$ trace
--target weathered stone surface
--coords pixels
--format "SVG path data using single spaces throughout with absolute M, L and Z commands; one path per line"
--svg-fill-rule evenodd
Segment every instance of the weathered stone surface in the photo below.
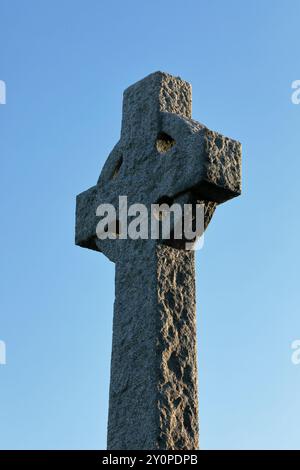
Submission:
M 96 236 L 96 208 L 101 203 L 111 203 L 117 207 L 119 195 L 128 195 L 128 204 L 142 203 L 148 206 L 166 198 L 170 201 L 183 203 L 204 201 L 205 205 L 205 226 L 207 226 L 217 205 L 241 193 L 240 171 L 241 157 L 241 144 L 208 129 L 191 118 L 191 87 L 187 82 L 164 73 L 156 72 L 128 88 L 124 93 L 121 139 L 109 155 L 96 185 L 77 196 L 76 217 L 76 244 L 102 252 L 116 264 L 115 294 L 108 431 L 108 449 L 196 449 L 198 445 L 198 424 L 195 295 L 194 253 L 171 241 L 163 243 L 153 240 L 99 240 Z
M 174 249 L 168 246 L 141 241 L 135 251 L 127 253 L 116 265 L 116 296 L 114 310 L 114 316 L 108 436 L 108 448 L 113 449 L 196 449 L 198 444 L 196 344 L 194 257 L 194 252 Z

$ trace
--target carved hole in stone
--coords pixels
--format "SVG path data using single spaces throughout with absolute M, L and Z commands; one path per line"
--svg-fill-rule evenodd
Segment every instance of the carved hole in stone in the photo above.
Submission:
M 173 147 L 176 143 L 174 139 L 170 136 L 167 134 L 163 132 L 160 132 L 157 137 L 156 144 L 157 151 L 160 153 L 165 153 Z
M 121 227 L 120 222 L 117 218 L 116 220 L 110 222 L 105 226 L 104 231 L 105 233 L 109 233 L 113 235 L 114 238 L 118 238 L 121 233 Z
M 123 162 L 123 157 L 121 156 L 116 165 L 112 174 L 112 179 L 115 179 L 118 175 Z

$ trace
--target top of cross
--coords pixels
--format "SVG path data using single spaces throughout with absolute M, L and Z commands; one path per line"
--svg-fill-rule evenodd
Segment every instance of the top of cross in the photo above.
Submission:
M 147 139 L 151 138 L 151 134 L 154 133 L 154 140 L 160 129 L 160 113 L 165 112 L 172 113 L 189 118 L 191 118 L 191 107 L 192 103 L 191 94 L 191 85 L 178 77 L 173 77 L 165 73 L 159 72 L 155 72 L 124 90 L 123 103 L 123 111 L 121 139 L 123 143 L 129 143 L 135 140 Z
M 148 205 L 161 200 L 165 197 L 175 202 L 178 195 L 189 193 L 191 202 L 200 200 L 221 203 L 240 194 L 241 190 L 240 165 L 241 161 L 241 147 L 240 143 L 208 129 L 201 124 L 191 119 L 191 85 L 181 79 L 162 72 L 155 72 L 126 89 L 124 93 L 121 138 L 110 154 L 103 168 L 97 184 L 77 197 L 76 221 L 76 244 L 103 252 L 111 259 L 115 261 L 117 257 L 112 241 L 98 241 L 96 235 L 96 207 L 102 203 L 109 203 L 117 207 L 119 195 L 127 195 L 129 204 L 140 203 Z

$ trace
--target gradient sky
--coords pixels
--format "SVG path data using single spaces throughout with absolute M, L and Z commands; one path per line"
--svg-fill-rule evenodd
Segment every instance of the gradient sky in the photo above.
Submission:
M 7 85 L 7 105 L 0 105 L 1 198 L 0 203 L 1 225 L 0 339 L 7 345 L 7 364 L 0 367 L 0 449 L 105 449 L 114 289 L 114 267 L 103 255 L 74 246 L 74 211 L 76 194 L 95 184 L 104 161 L 119 138 L 123 89 L 157 69 L 181 76 L 193 85 L 193 117 L 211 128 L 243 142 L 243 196 L 219 207 L 207 231 L 203 250 L 197 253 L 197 299 L 200 415 L 200 441 L 202 449 L 300 449 L 300 367 L 291 363 L 291 341 L 300 339 L 299 240 L 299 139 L 300 107 L 291 103 L 291 82 L 300 78 L 299 39 L 300 2 L 269 0 L 143 1 L 0 0 L 0 77 Z

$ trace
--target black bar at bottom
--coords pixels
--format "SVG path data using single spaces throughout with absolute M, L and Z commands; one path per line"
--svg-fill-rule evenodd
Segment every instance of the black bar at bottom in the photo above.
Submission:
M 6 463 L 21 464 L 55 464 L 57 463 L 68 464 L 73 462 L 77 465 L 95 464 L 97 466 L 120 465 L 129 468 L 135 468 L 142 465 L 198 465 L 207 462 L 219 463 L 223 466 L 226 461 L 238 461 L 242 463 L 254 461 L 265 462 L 269 461 L 275 458 L 277 463 L 282 462 L 286 465 L 288 459 L 290 458 L 299 460 L 300 455 L 300 451 L 197 451 L 121 451 L 107 451 L 103 450 L 81 451 L 59 451 L 55 450 L 49 451 L 3 451 L 0 451 L 0 464 Z

